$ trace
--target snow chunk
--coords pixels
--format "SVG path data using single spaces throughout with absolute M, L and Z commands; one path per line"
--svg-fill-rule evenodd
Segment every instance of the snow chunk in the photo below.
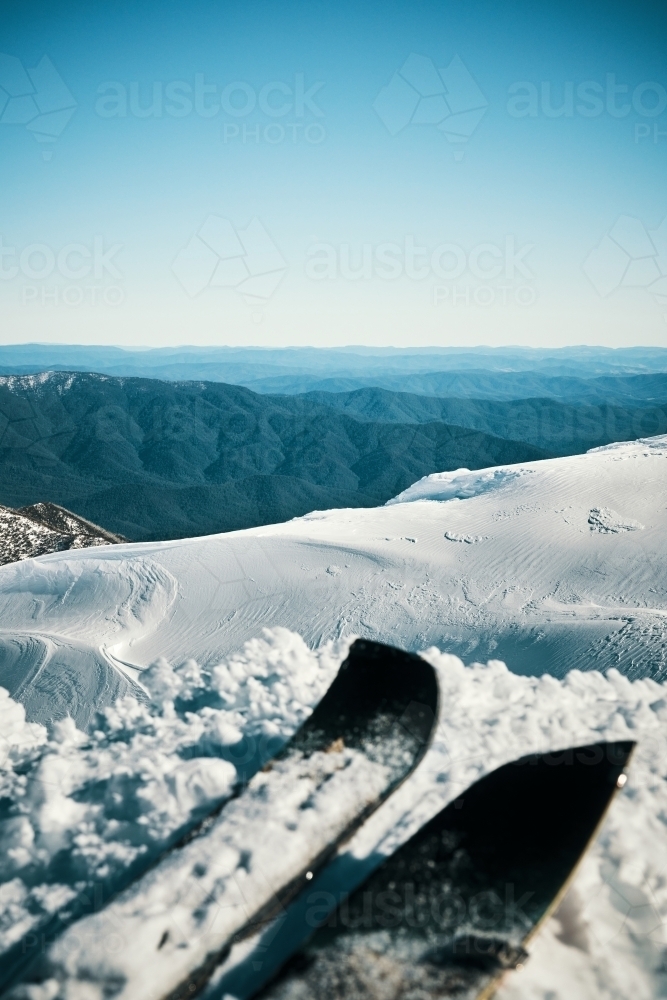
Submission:
M 162 657 L 141 675 L 151 700 L 148 705 L 128 696 L 99 712 L 92 736 L 79 731 L 71 718 L 56 723 L 49 734 L 44 726 L 26 722 L 24 708 L 0 688 L 0 797 L 11 804 L 0 820 L 0 954 L 46 923 L 52 913 L 73 909 L 69 903 L 94 899 L 101 884 L 105 899 L 131 870 L 137 875 L 199 820 L 229 798 L 237 784 L 248 779 L 269 758 L 274 755 L 320 700 L 346 653 L 349 642 L 327 645 L 313 653 L 299 636 L 284 629 L 267 630 L 228 659 L 205 671 L 192 659 L 174 667 Z
M 468 534 L 462 534 L 451 531 L 446 531 L 444 537 L 450 541 L 472 544 L 484 541 L 487 536 Z
M 608 534 L 626 532 L 644 529 L 644 525 L 637 521 L 629 518 L 624 518 L 608 507 L 595 508 L 589 511 L 588 523 L 591 531 L 601 533 Z

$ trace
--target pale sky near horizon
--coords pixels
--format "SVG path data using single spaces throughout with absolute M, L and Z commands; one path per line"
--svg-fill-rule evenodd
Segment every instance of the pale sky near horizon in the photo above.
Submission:
M 1 343 L 46 342 L 157 346 L 182 344 L 365 345 L 667 345 L 667 62 L 664 6 L 564 2 L 538 6 L 530 2 L 373 3 L 222 3 L 203 0 L 169 5 L 71 2 L 56 8 L 42 0 L 6 4 L 0 60 L 0 277 Z

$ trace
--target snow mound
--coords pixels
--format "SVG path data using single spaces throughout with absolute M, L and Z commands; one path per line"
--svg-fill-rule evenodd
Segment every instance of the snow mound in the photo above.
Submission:
M 43 726 L 27 723 L 22 707 L 0 694 L 0 720 L 4 737 L 0 796 L 10 803 L 0 827 L 0 852 L 5 866 L 0 887 L 0 946 L 3 950 L 39 947 L 38 929 L 56 912 L 65 923 L 98 907 L 126 872 L 136 873 L 212 806 L 224 802 L 238 773 L 276 752 L 324 693 L 347 649 L 347 642 L 312 653 L 298 635 L 278 628 L 246 644 L 241 652 L 208 669 L 191 660 L 174 668 L 162 659 L 142 675 L 151 698 L 149 706 L 127 697 L 100 713 L 94 734 L 85 737 L 69 720 L 56 725 L 50 735 Z M 599 998 L 603 1000 L 651 1000 L 667 990 L 667 687 L 649 679 L 630 681 L 613 669 L 606 674 L 572 671 L 562 680 L 514 675 L 498 660 L 466 667 L 458 658 L 431 648 L 423 654 L 438 672 L 443 706 L 434 742 L 416 773 L 375 813 L 347 847 L 356 858 L 393 850 L 422 824 L 484 774 L 527 753 L 551 751 L 598 740 L 637 740 L 626 786 L 615 801 L 597 841 L 579 871 L 564 904 L 530 948 L 534 955 L 525 970 L 512 976 L 498 995 L 503 1000 Z M 115 947 L 124 930 L 114 926 Z
M 667 436 L 617 445 L 589 454 L 471 472 L 459 470 L 424 479 L 386 507 L 321 512 L 282 524 L 200 538 L 71 550 L 0 567 L 0 684 L 25 705 L 29 720 L 46 723 L 71 713 L 80 729 L 89 728 L 96 712 L 124 694 L 139 695 L 142 670 L 161 656 L 176 664 L 191 656 L 202 666 L 214 666 L 265 627 L 283 626 L 301 635 L 309 648 L 352 633 L 417 651 L 432 645 L 451 650 L 465 660 L 501 658 L 516 672 L 548 672 L 562 678 L 570 668 L 618 669 L 631 676 L 667 678 L 667 529 Z M 587 523 L 591 512 L 606 509 L 621 512 L 616 520 L 627 525 L 630 514 L 645 530 L 598 533 Z M 486 537 L 482 544 L 455 544 L 445 534 Z M 450 503 L 402 501 L 419 498 L 450 497 Z
M 133 664 L 133 645 L 137 637 L 150 636 L 163 621 L 179 592 L 178 583 L 170 572 L 149 559 L 128 560 L 119 555 L 122 547 L 114 545 L 79 551 L 93 557 L 79 562 L 71 550 L 55 563 L 47 563 L 53 556 L 16 562 L 2 568 L 0 575 L 0 684 L 25 705 L 30 721 L 49 722 L 71 715 L 80 728 L 90 728 L 97 710 L 124 694 L 141 695 L 141 687 L 136 683 L 139 672 Z M 108 560 L 99 556 L 109 554 Z
M 644 529 L 644 525 L 635 520 L 623 517 L 608 507 L 593 508 L 589 511 L 588 523 L 591 531 L 606 534 L 614 534 Z
M 419 500 L 445 501 L 455 499 L 468 499 L 486 493 L 499 490 L 507 484 L 523 476 L 530 474 L 531 470 L 527 468 L 505 467 L 499 467 L 472 472 L 467 469 L 461 469 L 451 472 L 437 473 L 424 477 L 394 498 L 387 501 L 387 505 L 412 502 Z

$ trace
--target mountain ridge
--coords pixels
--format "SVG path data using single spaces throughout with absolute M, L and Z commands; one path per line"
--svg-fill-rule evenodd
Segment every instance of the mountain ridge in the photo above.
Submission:
M 441 421 L 406 424 L 360 420 L 297 396 L 266 397 L 244 387 L 204 381 L 172 382 L 91 373 L 61 372 L 0 378 L 0 501 L 15 507 L 46 497 L 134 539 L 181 537 L 282 521 L 317 508 L 378 505 L 428 472 L 542 458 L 548 453 L 531 445 Z
M 394 392 L 377 387 L 366 387 L 345 393 L 310 392 L 304 395 L 313 400 L 360 419 L 425 423 L 435 420 L 450 422 L 455 418 L 459 425 L 508 438 L 524 441 L 558 456 L 578 453 L 616 441 L 631 440 L 667 432 L 667 401 L 643 406 L 622 406 L 608 403 L 571 405 L 555 399 L 537 397 L 511 401 L 430 396 L 411 393 Z

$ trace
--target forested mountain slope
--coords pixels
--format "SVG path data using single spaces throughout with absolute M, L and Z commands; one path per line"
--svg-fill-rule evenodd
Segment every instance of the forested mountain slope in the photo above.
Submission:
M 438 420 L 418 424 L 359 419 L 307 398 L 262 396 L 240 386 L 203 382 L 171 382 L 80 373 L 57 373 L 0 378 L 0 503 L 15 507 L 42 501 L 56 502 L 91 520 L 135 540 L 189 536 L 282 521 L 314 509 L 379 505 L 425 474 L 462 467 L 474 468 L 546 457 L 545 452 L 533 446 Z

